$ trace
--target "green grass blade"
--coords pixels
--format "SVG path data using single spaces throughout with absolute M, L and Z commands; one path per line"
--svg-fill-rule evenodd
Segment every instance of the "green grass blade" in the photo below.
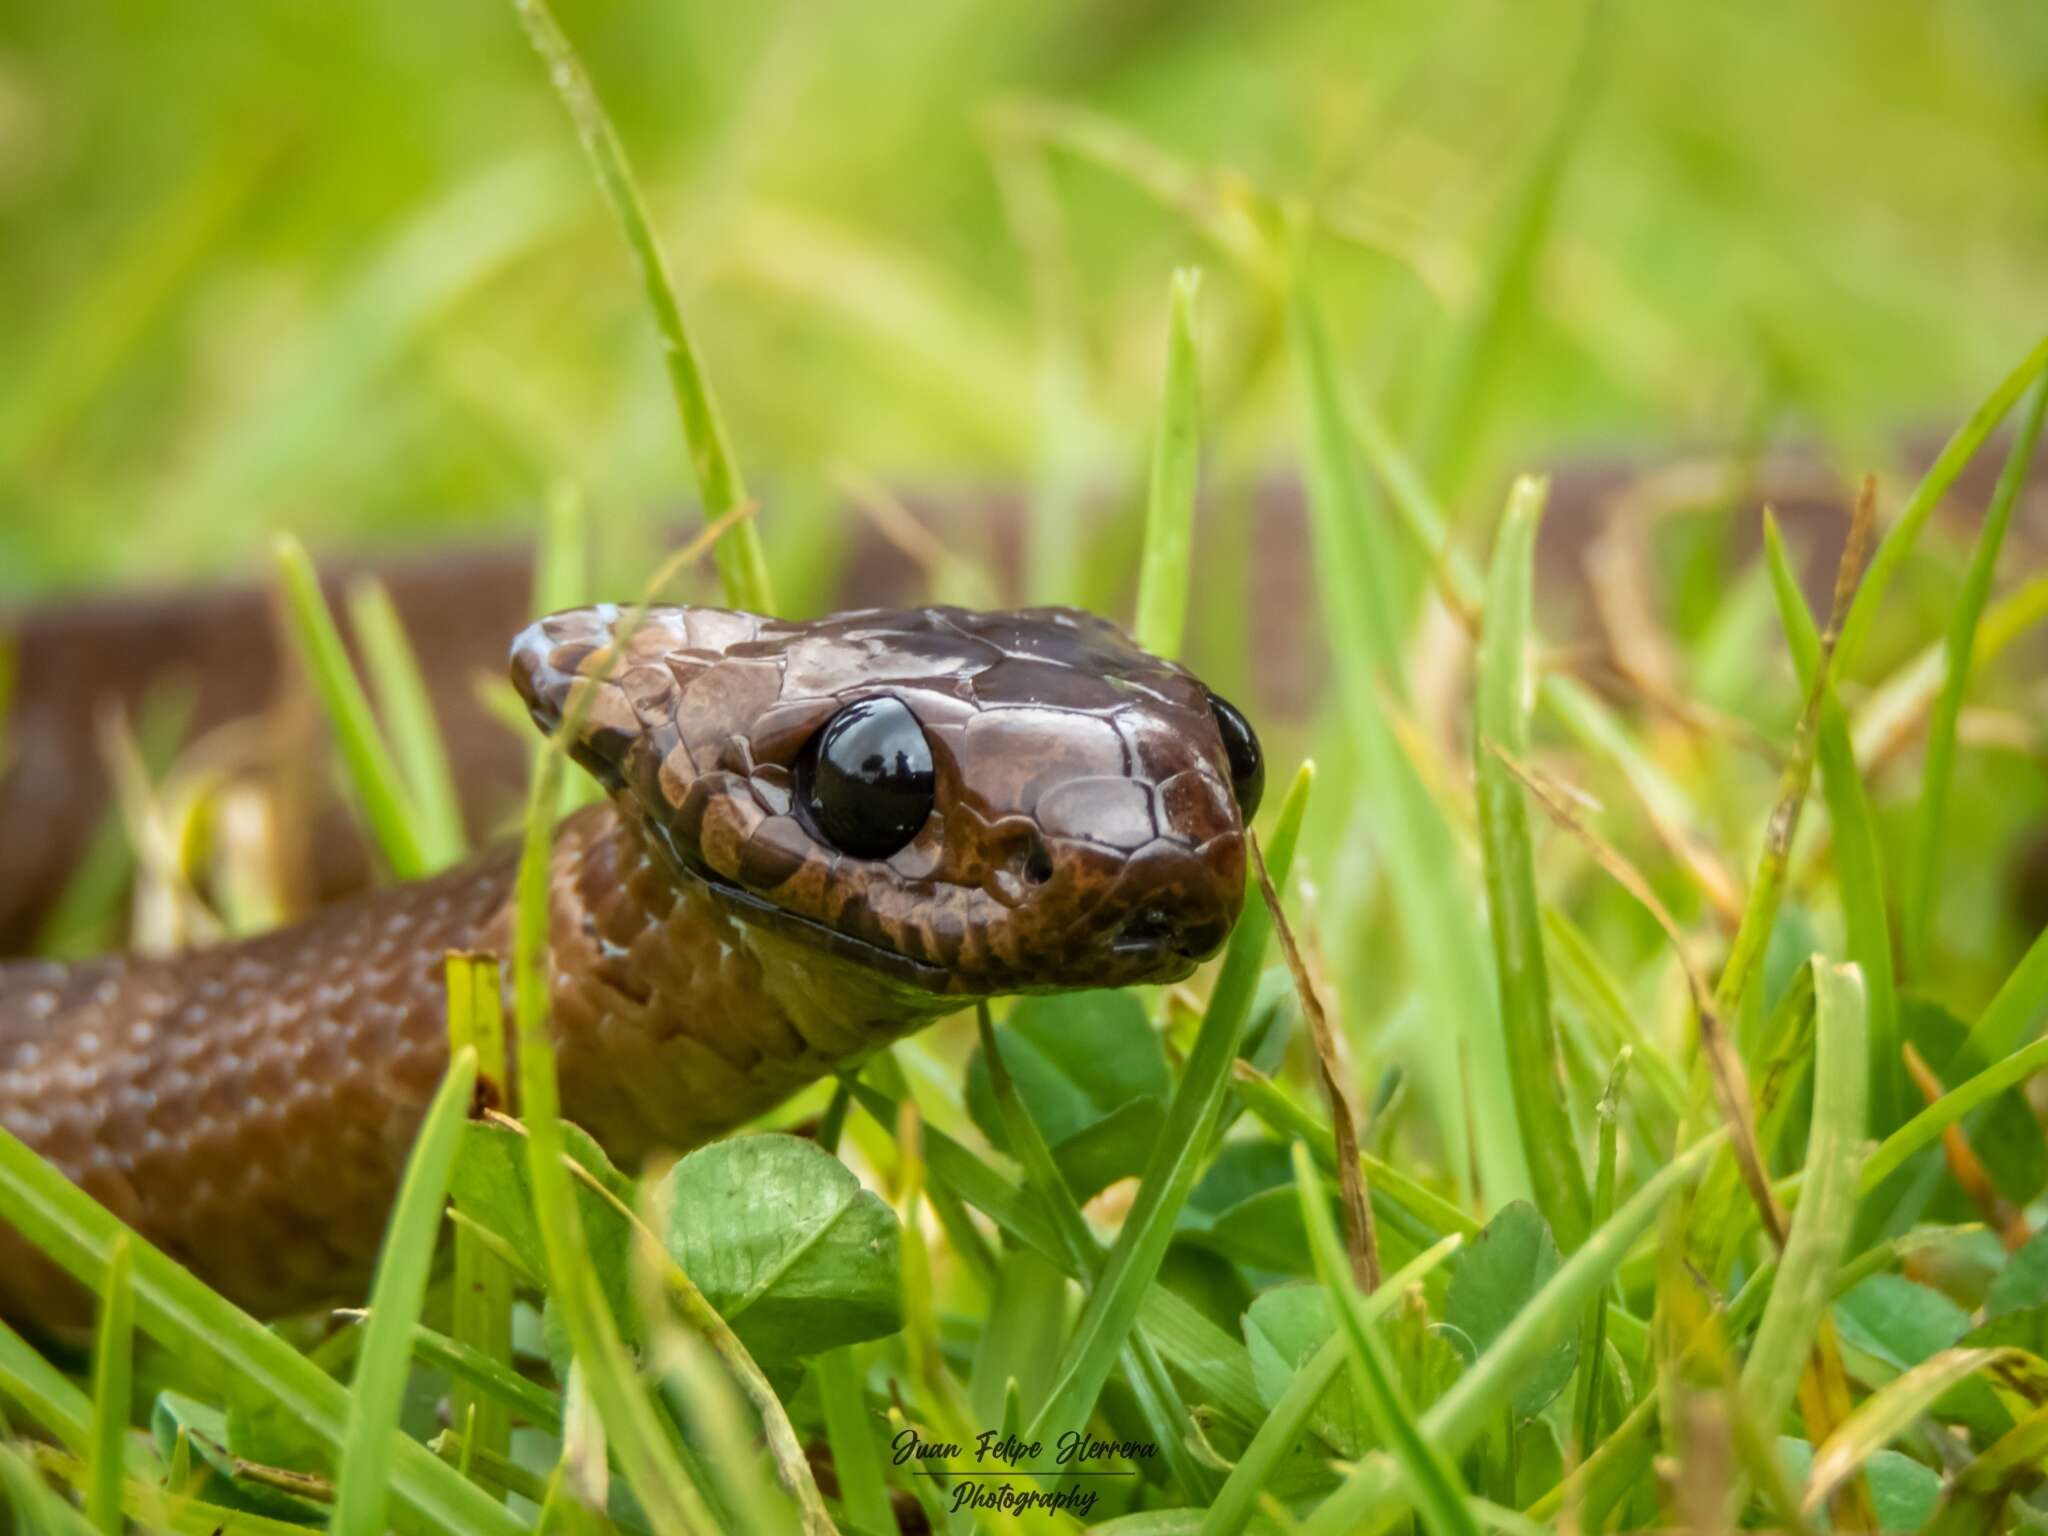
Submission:
M 2048 366 L 2048 336 L 2044 336 L 2013 371 L 2009 373 L 1949 440 L 1910 497 L 1898 519 L 1879 542 L 1846 615 L 1837 650 L 1836 672 L 1845 676 L 1858 655 L 1891 580 L 1903 564 L 1930 516 L 1979 448 L 2028 387 Z
M 1019 1095 L 1002 1057 L 985 1001 L 977 1009 L 979 1042 L 1011 1151 L 1025 1171 L 1026 1180 L 1050 1215 L 1071 1260 L 1088 1286 L 1099 1284 L 1103 1267 L 1103 1253 L 1038 1124 Z M 1187 1445 L 1186 1414 L 1162 1359 L 1140 1331 L 1132 1329 L 1119 1361 L 1152 1437 L 1181 1489 L 1199 1502 L 1213 1496 L 1218 1479 L 1194 1459 Z
M 1424 1051 L 1418 1066 L 1462 1196 L 1478 1178 L 1492 1197 L 1505 1201 L 1531 1194 L 1507 1068 L 1498 1050 L 1499 1026 L 1488 944 L 1463 873 L 1466 861 L 1446 817 L 1393 732 L 1385 699 L 1401 697 L 1404 685 L 1399 648 L 1401 556 L 1397 541 L 1374 540 L 1327 335 L 1299 276 L 1289 299 L 1290 346 L 1307 421 L 1309 506 L 1318 586 L 1346 721 L 1356 746 L 1363 787 L 1362 806 L 1375 848 L 1382 856 L 1418 981 L 1444 1025 L 1438 1048 Z M 1467 1168 L 1466 1148 L 1476 1143 L 1482 1164 Z
M 348 1424 L 336 1478 L 336 1497 L 329 1529 L 337 1536 L 376 1536 L 385 1529 L 393 1446 L 411 1361 L 414 1333 L 424 1301 L 447 1185 L 461 1131 L 471 1107 L 477 1072 L 477 1052 L 469 1047 L 455 1054 L 417 1134 L 382 1240 L 350 1402 Z
M 547 1259 L 551 1292 L 622 1470 L 657 1530 L 686 1533 L 716 1528 L 702 1496 L 668 1443 L 588 1259 L 581 1219 L 567 1173 L 553 1040 L 549 1029 L 548 928 L 554 825 L 565 755 L 548 741 L 538 748 L 527 807 L 514 910 L 514 989 L 520 1107 L 528 1132 L 528 1166 L 536 1220 Z M 561 734 L 572 734 L 577 724 L 574 706 Z
M 512 1368 L 512 1270 L 486 1244 L 474 1227 L 457 1223 L 454 1230 L 453 1340 L 516 1381 Z M 449 954 L 446 966 L 450 1057 L 468 1048 L 476 1053 L 479 1090 L 487 1102 L 508 1106 L 508 1062 L 499 965 L 491 955 Z M 500 1395 L 478 1391 L 475 1383 L 458 1372 L 454 1385 L 453 1420 L 477 1448 L 506 1456 L 510 1450 L 510 1417 Z
M 1577 1363 L 1578 1373 L 1572 1420 L 1577 1450 L 1581 1456 L 1598 1444 L 1609 1304 L 1612 1287 L 1599 1287 L 1588 1306 Z M 1613 1214 L 1619 1120 L 1622 1108 L 1622 1093 L 1631 1057 L 1626 1047 L 1617 1058 L 1597 1108 L 1598 1148 L 1592 1217 L 1595 1227 L 1604 1226 Z
M 883 1457 L 873 1431 L 865 1397 L 857 1349 L 848 1347 L 820 1354 L 812 1363 L 846 1520 L 859 1530 L 886 1533 L 896 1525 L 883 1472 Z
M 1820 701 L 1815 744 L 1824 798 L 1833 827 L 1837 884 L 1844 912 L 1849 958 L 1861 968 L 1868 1000 L 1869 1094 L 1872 1127 L 1880 1132 L 1895 1126 L 1903 1115 L 1900 1044 L 1891 931 L 1885 904 L 1885 884 L 1875 820 L 1856 761 L 1847 719 L 1830 678 Z M 1773 517 L 1765 516 L 1766 561 L 1802 689 L 1812 689 L 1822 644 Z
M 290 625 L 308 674 L 333 729 L 355 799 L 393 875 L 402 880 L 419 878 L 433 867 L 419 834 L 417 814 L 328 608 L 312 564 L 302 545 L 289 535 L 280 535 L 275 544 L 275 557 Z
M 1199 272 L 1187 268 L 1174 273 L 1162 407 L 1155 438 L 1134 630 L 1140 645 L 1167 659 L 1179 655 L 1186 618 L 1193 518 L 1199 469 L 1200 429 L 1198 365 L 1194 334 L 1194 306 L 1199 283 Z
M 239 1381 L 245 1390 L 276 1405 L 337 1453 L 344 1443 L 349 1402 L 342 1386 L 276 1334 L 224 1300 L 155 1248 L 127 1233 L 132 1243 L 137 1324 L 172 1355 Z M 127 1230 L 105 1209 L 14 1136 L 0 1128 L 0 1218 L 89 1288 L 101 1284 L 113 1245 Z M 391 1489 L 408 1514 L 406 1527 L 446 1532 L 453 1536 L 518 1536 L 520 1527 L 506 1511 L 415 1442 L 400 1439 L 391 1472 Z
M 1973 1026 L 1953 1061 L 1969 1065 L 1995 1060 L 2015 1050 L 2048 1010 L 2048 928 L 2044 928 Z
M 1138 1328 L 1195 1383 L 1207 1400 L 1244 1422 L 1255 1422 L 1264 1411 L 1256 1390 L 1245 1348 L 1176 1293 L 1156 1283 L 1147 1290 L 1140 1306 Z M 990 1218 L 1008 1237 L 1028 1247 L 1075 1279 L 1082 1278 L 1040 1207 L 959 1142 L 927 1123 L 921 1133 L 933 1188 L 944 1182 L 962 1199 Z M 883 1126 L 895 1125 L 899 1103 L 865 1082 L 854 1082 L 853 1097 Z
M 1977 629 L 1989 596 L 1998 557 L 2018 495 L 2025 482 L 2048 403 L 2048 375 L 2035 383 L 1979 534 L 1962 589 L 1953 610 L 1946 639 L 1944 682 L 1928 724 L 1923 782 L 1901 910 L 1901 935 L 1904 960 L 1909 977 L 1925 972 L 1928 935 L 1942 870 L 1947 801 L 1952 775 L 1958 721 L 1969 678 Z
M 1540 258 L 1561 183 L 1597 94 L 1598 72 L 1604 49 L 1604 6 L 1588 6 L 1573 66 L 1565 81 L 1552 122 L 1532 166 L 1516 188 L 1501 241 L 1495 252 L 1472 316 L 1462 329 L 1448 364 L 1431 394 L 1420 454 L 1430 482 L 1449 496 L 1459 488 L 1486 415 L 1488 398 L 1508 342 L 1532 307 Z
M 1339 1236 L 1329 1214 L 1322 1181 L 1305 1143 L 1295 1142 L 1291 1150 L 1295 1181 L 1318 1277 L 1332 1301 L 1339 1331 L 1345 1338 L 1354 1373 L 1379 1439 L 1404 1469 L 1420 1512 L 1434 1536 L 1477 1536 L 1478 1526 L 1468 1506 L 1469 1494 L 1449 1456 L 1421 1430 L 1395 1383 L 1394 1368 L 1350 1271 Z
M 513 0 L 514 8 L 574 124 L 636 264 L 653 314 L 707 523 L 743 506 L 748 500 L 710 384 L 682 318 L 667 265 L 624 150 L 575 49 L 560 28 L 546 0 Z M 715 555 L 725 599 L 732 606 L 764 614 L 774 612 L 772 588 L 758 529 L 747 519 L 732 525 L 716 544 Z
M 92 1447 L 85 1509 L 88 1521 L 107 1536 L 119 1536 L 123 1528 L 121 1499 L 133 1374 L 134 1306 L 131 1245 L 121 1237 L 111 1247 L 100 1294 L 94 1353 Z
M 1941 1351 L 1873 1391 L 1815 1452 L 1802 1504 L 1807 1514 L 1815 1513 L 1875 1454 L 1922 1417 L 1944 1393 L 1970 1377 L 1999 1366 L 2042 1383 L 2040 1362 L 2020 1350 L 2009 1348 L 1952 1348 Z
M 455 1338 L 419 1324 L 415 1329 L 411 1347 L 421 1363 L 450 1375 L 458 1390 L 457 1401 L 491 1402 L 517 1411 L 535 1426 L 558 1431 L 564 1414 L 560 1400 L 551 1392 L 517 1372 L 509 1363 L 492 1357 Z M 466 1411 L 457 1418 L 462 1425 L 470 1422 Z
M 1170 1242 L 1178 1216 L 1205 1160 L 1209 1140 L 1231 1081 L 1231 1073 L 1271 934 L 1272 920 L 1253 887 L 1233 933 L 1203 1023 L 1132 1206 L 1077 1325 L 1048 1398 L 1024 1437 L 1044 1439 L 1047 1431 L 1085 1423 L 1117 1359 Z M 1311 764 L 1302 765 L 1277 814 L 1267 863 L 1276 890 L 1281 888 L 1291 864 L 1313 775 Z
M 2010 1088 L 2048 1067 L 2048 1039 L 2039 1040 L 2005 1057 L 1942 1095 L 1879 1144 L 1860 1168 L 1861 1192 L 1867 1196 L 1909 1159 L 1939 1139 L 1944 1130 Z M 2048 952 L 2048 933 L 2034 950 Z
M 1522 1143 L 1536 1202 L 1565 1253 L 1575 1249 L 1591 1229 L 1589 1192 L 1561 1076 L 1526 798 L 1496 748 L 1518 761 L 1527 756 L 1531 679 L 1533 572 L 1536 535 L 1548 484 L 1523 476 L 1514 483 L 1491 563 L 1478 661 L 1478 695 L 1474 753 L 1481 839 L 1504 1046 Z
M 537 616 L 553 613 L 588 602 L 592 597 L 589 575 L 589 533 L 586 501 L 577 486 L 566 481 L 549 486 L 545 504 L 543 533 L 534 568 L 532 607 Z
M 1309 1360 L 1296 1370 L 1284 1392 L 1263 1420 L 1202 1519 L 1198 1536 L 1231 1536 L 1245 1529 L 1258 1504 L 1259 1496 L 1308 1429 L 1313 1409 L 1344 1367 L 1349 1353 L 1348 1335 L 1341 1330 L 1332 1334 Z M 1440 1240 L 1390 1277 L 1372 1295 L 1361 1299 L 1360 1312 L 1372 1324 L 1404 1300 L 1410 1290 L 1462 1248 L 1464 1236 L 1455 1234 Z
M 97 1527 L 43 1482 L 30 1460 L 5 1439 L 0 1439 L 0 1513 L 12 1512 L 17 1519 L 27 1522 L 22 1536 L 93 1536 L 104 1527 Z
M 1863 1159 L 1868 1090 L 1868 1005 L 1860 973 L 1852 966 L 1836 966 L 1817 958 L 1813 963 L 1817 1036 L 1813 1108 L 1807 1149 L 1805 1186 L 1791 1221 L 1776 1280 L 1742 1371 L 1741 1394 L 1746 1417 L 1764 1433 L 1774 1430 L 1791 1404 L 1833 1291 L 1836 1270 L 1846 1248 L 1860 1197 L 1858 1174 Z
M 1951 1480 L 1935 1517 L 1924 1529 L 1924 1536 L 1972 1536 L 1998 1529 L 2007 1500 L 2039 1485 L 2042 1461 L 2048 1458 L 2048 1406 L 2023 1417 L 2018 1424 L 1959 1470 Z
M 1431 1243 L 1446 1235 L 1475 1236 L 1482 1223 L 1394 1165 L 1361 1150 L 1361 1162 L 1377 1213 L 1384 1219 L 1391 1209 L 1428 1232 Z M 1331 1127 L 1271 1079 L 1240 1062 L 1234 1074 L 1236 1088 L 1253 1114 L 1283 1139 L 1306 1141 L 1321 1165 L 1333 1173 L 1337 1170 L 1335 1139 Z
M 1420 1419 L 1420 1431 L 1447 1456 L 1458 1457 L 1489 1424 L 1525 1374 L 1578 1325 L 1595 1290 L 1610 1282 L 1628 1253 L 1674 1195 L 1692 1184 L 1725 1143 L 1726 1131 L 1716 1129 L 1654 1174 L 1551 1278 L 1482 1355 Z M 1359 1464 L 1303 1525 L 1304 1536 L 1356 1536 L 1387 1530 L 1411 1504 L 1401 1469 L 1389 1458 L 1375 1454 Z
M 84 1454 L 92 1441 L 94 1404 L 87 1394 L 39 1353 L 20 1335 L 0 1320 L 0 1397 L 16 1404 L 37 1425 L 75 1454 Z
M 439 727 L 418 661 L 387 588 L 373 577 L 352 583 L 348 596 L 350 622 L 383 720 L 388 725 L 394 756 L 416 813 L 415 830 L 430 868 L 438 869 L 458 861 L 468 850 L 459 797 Z

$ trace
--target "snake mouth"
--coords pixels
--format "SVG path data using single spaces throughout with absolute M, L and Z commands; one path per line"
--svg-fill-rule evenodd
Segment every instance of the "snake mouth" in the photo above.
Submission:
M 840 931 L 823 922 L 794 913 L 722 876 L 685 855 L 667 828 L 655 819 L 642 815 L 634 818 L 642 828 L 652 833 L 665 865 L 677 879 L 688 882 L 745 923 L 798 940 L 833 957 L 930 994 L 963 992 L 958 973 Z

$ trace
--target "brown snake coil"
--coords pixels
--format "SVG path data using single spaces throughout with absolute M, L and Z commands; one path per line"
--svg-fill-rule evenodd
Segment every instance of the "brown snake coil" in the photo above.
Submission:
M 1148 655 L 1107 622 L 1067 610 L 858 612 L 800 624 L 707 608 L 657 608 L 613 656 L 618 610 L 602 606 L 543 619 L 514 642 L 512 673 L 538 723 L 552 729 L 577 689 L 592 690 L 570 750 L 612 793 L 560 829 L 551 890 L 551 1000 L 564 1110 L 622 1161 L 699 1144 L 978 994 L 1177 980 L 1220 945 L 1243 901 L 1247 730 L 1186 670 Z M 443 964 L 448 949 L 506 951 L 515 851 L 501 846 L 433 878 L 360 896 L 268 935 L 169 957 L 0 965 L 0 1121 L 156 1245 L 236 1301 L 267 1316 L 361 1295 L 412 1135 L 446 1064 Z M 929 808 L 886 857 L 842 852 L 825 835 L 832 805 L 817 758 L 843 711 L 862 702 L 909 717 L 928 757 Z M 54 1325 L 76 1320 L 82 1299 L 68 1280 L 0 1226 L 0 1315 Z

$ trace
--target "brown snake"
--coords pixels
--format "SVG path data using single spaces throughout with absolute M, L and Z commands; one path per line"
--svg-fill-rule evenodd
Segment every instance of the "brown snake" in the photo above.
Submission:
M 1263 777 L 1250 727 L 1183 668 L 1146 654 L 1109 623 L 1068 609 L 863 611 L 803 624 L 708 608 L 656 608 L 613 655 L 619 610 L 600 606 L 543 619 L 513 643 L 512 675 L 537 723 L 551 730 L 581 693 L 570 751 L 611 793 L 559 829 L 551 891 L 551 1013 L 564 1110 L 621 1161 L 699 1144 L 976 995 L 1177 980 L 1221 945 L 1244 899 L 1246 825 Z M 0 965 L 0 1121 L 143 1235 L 234 1300 L 268 1316 L 360 1295 L 415 1128 L 446 1064 L 443 964 L 447 950 L 507 951 L 515 850 L 500 846 L 434 878 L 364 894 L 265 936 L 171 955 Z M 0 1315 L 52 1325 L 76 1320 L 83 1297 L 15 1234 L 0 1225 Z

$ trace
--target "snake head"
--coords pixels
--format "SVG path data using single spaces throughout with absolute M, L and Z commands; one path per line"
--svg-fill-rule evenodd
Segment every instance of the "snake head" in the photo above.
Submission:
M 511 673 L 535 720 L 601 781 L 681 880 L 699 882 L 738 917 L 925 991 L 972 995 L 1180 980 L 1221 947 L 1245 899 L 1245 830 L 1263 779 L 1257 741 L 1245 719 L 1185 669 L 1146 653 L 1111 623 L 1078 611 L 863 610 L 800 623 L 705 607 L 655 607 L 632 623 L 620 607 L 605 605 L 559 613 L 534 623 L 514 641 Z

